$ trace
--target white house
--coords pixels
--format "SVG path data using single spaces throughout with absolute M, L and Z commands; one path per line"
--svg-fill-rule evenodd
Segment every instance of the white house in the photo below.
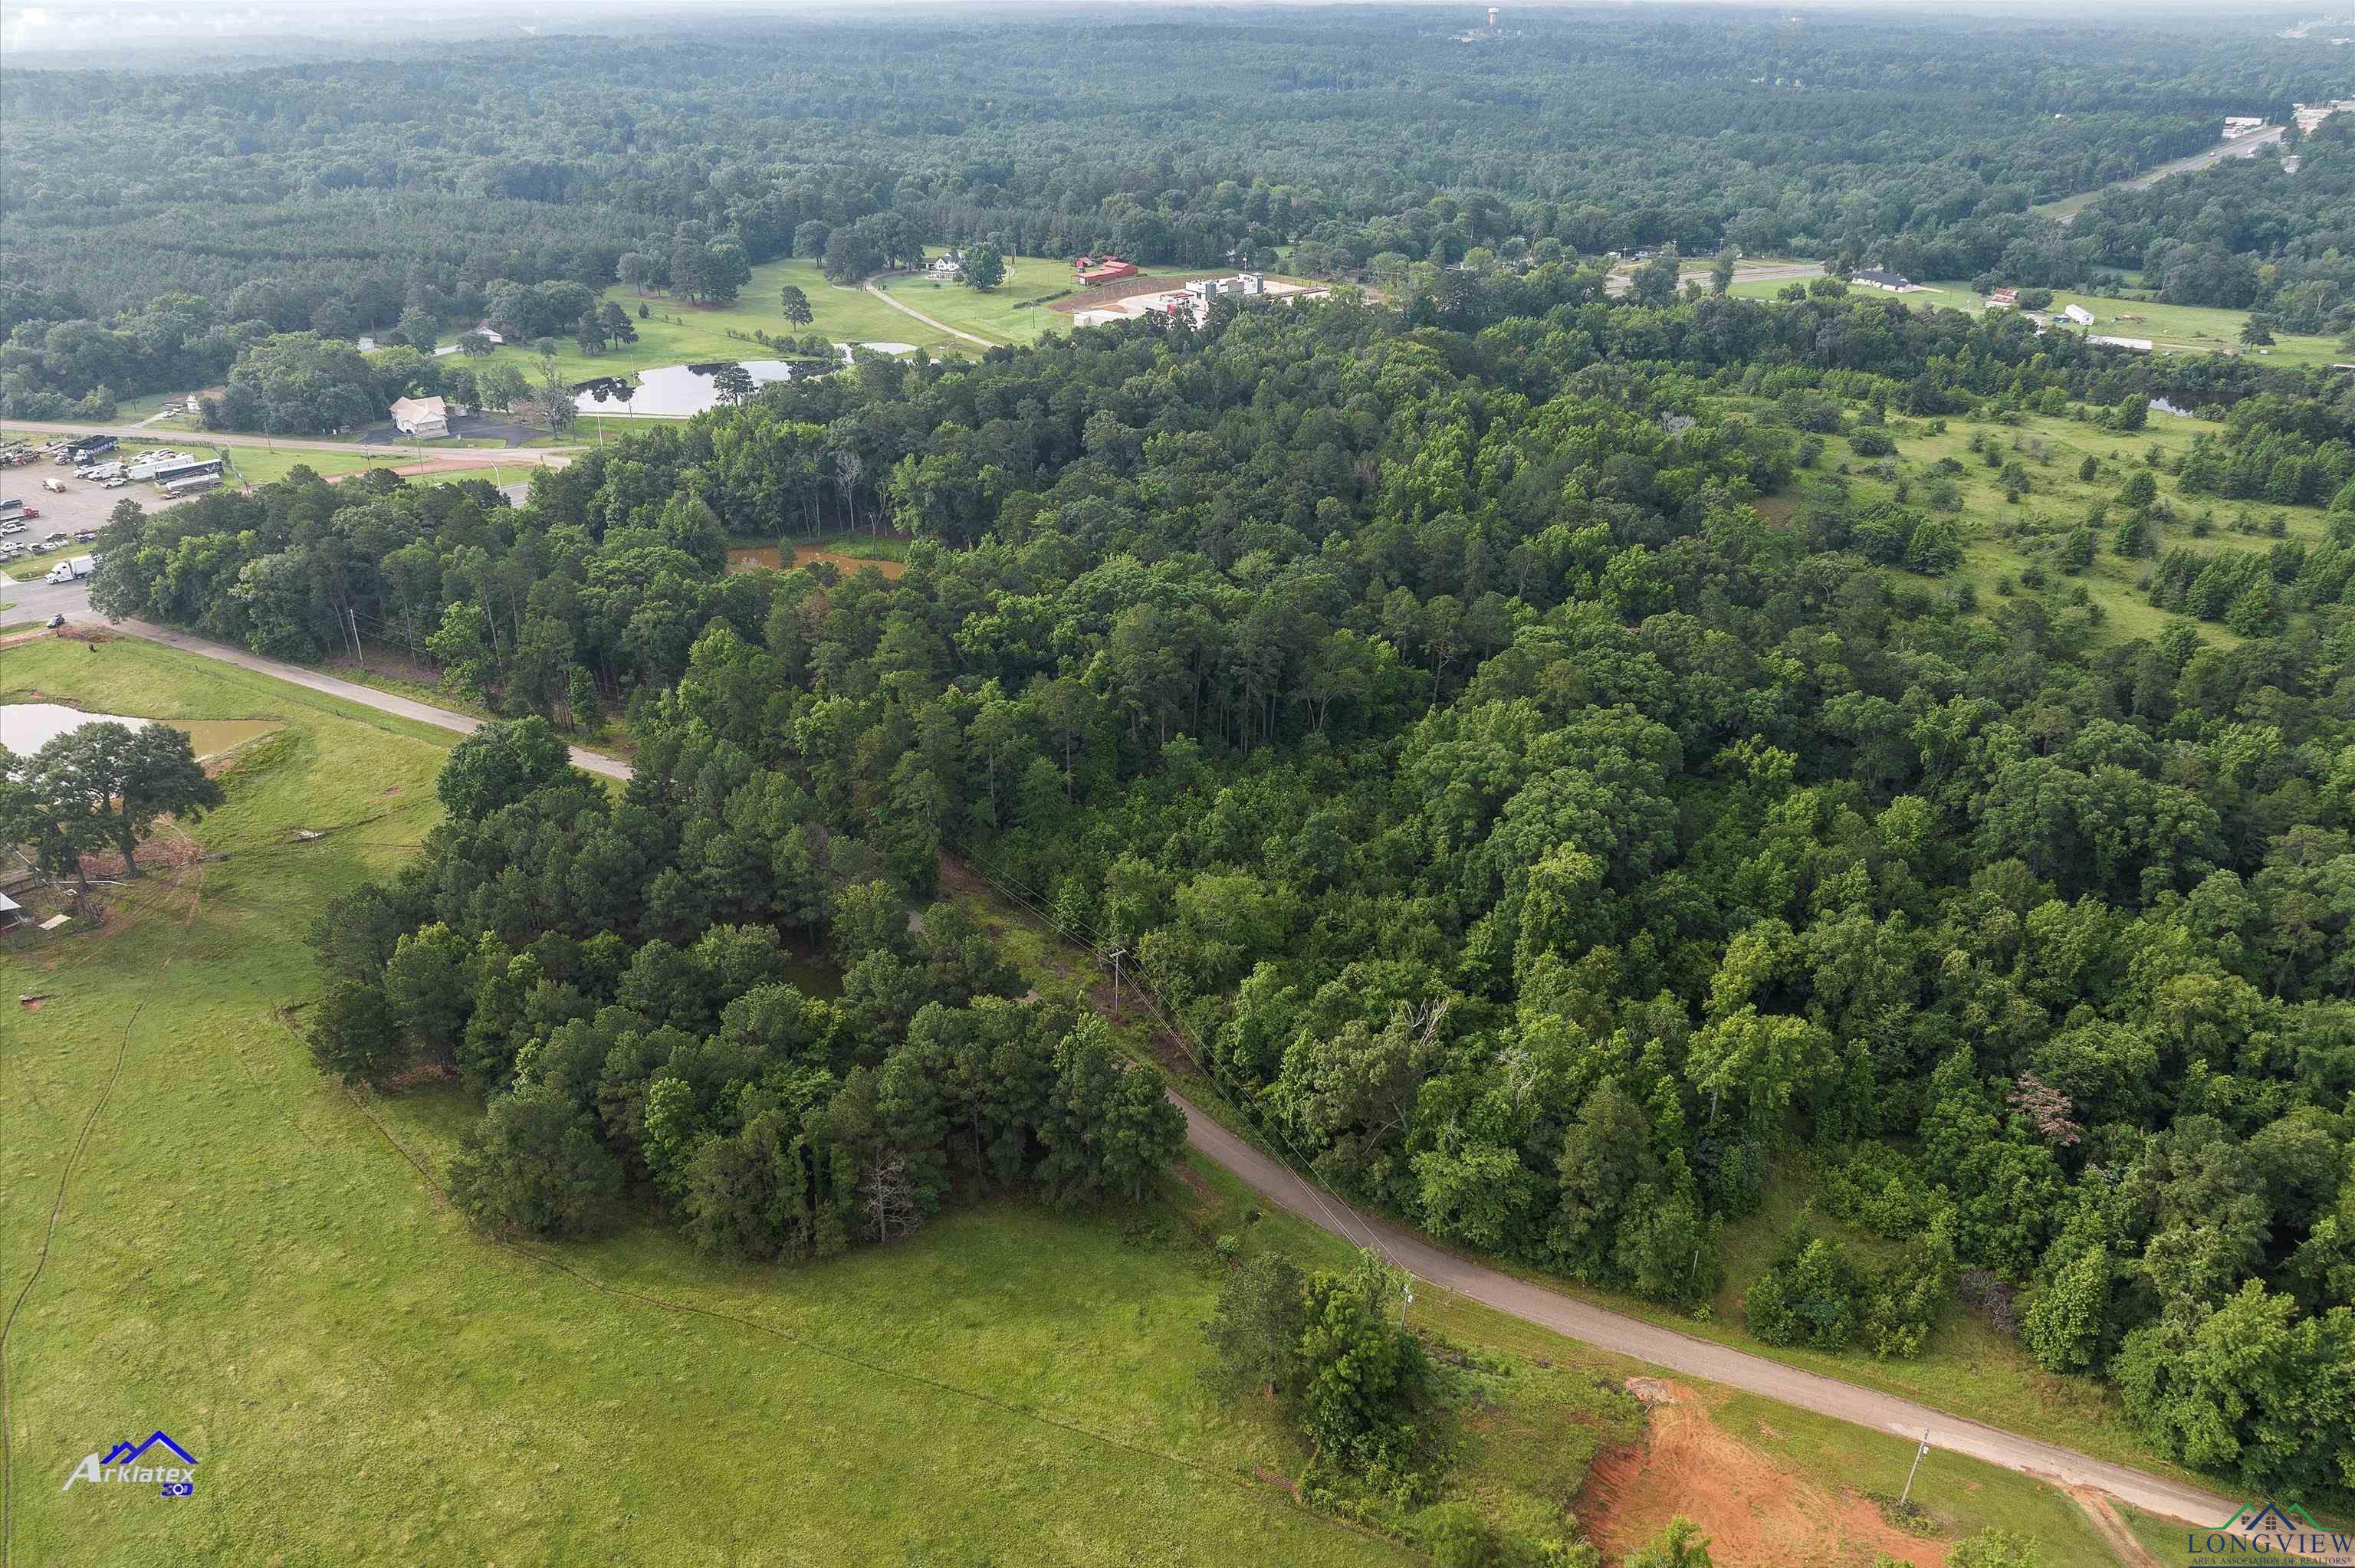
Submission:
M 405 397 L 392 402 L 389 412 L 396 427 L 402 434 L 421 440 L 448 437 L 451 413 L 444 398 L 438 397 L 419 398 Z
M 964 259 L 961 251 L 950 250 L 932 260 L 927 268 L 928 274 L 936 281 L 944 281 L 958 280 L 962 277 Z
M 2064 318 L 2073 323 L 2080 326 L 2090 327 L 2094 323 L 2094 317 L 2090 311 L 2080 305 L 2073 303 L 2065 306 L 2062 312 Z

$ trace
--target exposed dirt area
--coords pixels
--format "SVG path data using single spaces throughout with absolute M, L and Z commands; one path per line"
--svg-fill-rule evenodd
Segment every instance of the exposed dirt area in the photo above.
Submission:
M 2160 1561 L 2143 1545 L 2124 1522 L 2106 1495 L 2094 1489 L 2072 1487 L 2068 1492 L 2080 1506 L 2119 1563 L 2129 1568 L 2164 1568 Z
M 1672 1384 L 1632 1391 L 1648 1405 L 1646 1442 L 1599 1457 L 1576 1503 L 1576 1513 L 1611 1560 L 1636 1550 L 1679 1513 L 1696 1520 L 1710 1538 L 1710 1559 L 1721 1568 L 1785 1568 L 1795 1563 L 1866 1566 L 1881 1552 L 1918 1568 L 1944 1568 L 1947 1545 L 1912 1536 L 1884 1521 L 1872 1500 L 1848 1491 L 1836 1493 L 1777 1464 L 1771 1457 L 1714 1425 L 1704 1407 Z
M 809 544 L 794 545 L 789 565 L 797 567 L 821 562 L 831 565 L 841 577 L 849 577 L 870 567 L 887 579 L 898 579 L 909 569 L 905 560 L 855 556 Z M 728 551 L 727 570 L 733 572 L 764 569 L 782 569 L 788 564 L 783 551 L 774 546 L 748 546 L 732 547 Z
M 1143 275 L 1080 291 L 1052 302 L 1049 308 L 1066 314 L 1092 309 L 1105 308 L 1122 300 L 1138 295 L 1165 292 L 1181 287 L 1184 281 L 1194 278 L 1220 275 L 1215 272 L 1183 271 L 1166 275 Z

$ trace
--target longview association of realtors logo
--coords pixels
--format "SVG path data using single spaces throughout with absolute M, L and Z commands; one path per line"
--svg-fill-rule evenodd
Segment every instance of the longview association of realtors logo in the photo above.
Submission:
M 161 1498 L 184 1498 L 193 1496 L 196 1457 L 159 1428 L 144 1439 L 118 1443 L 102 1456 L 94 1452 L 81 1458 L 60 1490 L 69 1490 L 78 1481 L 97 1484 L 158 1484 Z M 186 1465 L 144 1462 L 159 1447 Z
M 2191 1568 L 2227 1563 L 2310 1563 L 2332 1568 L 2355 1568 L 2355 1532 L 2323 1528 L 2300 1505 L 2268 1501 L 2248 1503 L 2220 1526 L 2186 1532 Z

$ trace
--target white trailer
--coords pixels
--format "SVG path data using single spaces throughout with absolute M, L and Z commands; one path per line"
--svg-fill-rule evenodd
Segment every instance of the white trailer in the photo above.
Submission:
M 62 584 L 73 582 L 88 577 L 94 569 L 98 557 L 93 555 L 84 555 L 59 562 L 51 567 L 44 581 L 52 584 Z
M 132 481 L 143 481 L 152 479 L 167 468 L 178 466 L 191 460 L 187 455 L 174 451 L 156 451 L 134 462 L 123 471 Z

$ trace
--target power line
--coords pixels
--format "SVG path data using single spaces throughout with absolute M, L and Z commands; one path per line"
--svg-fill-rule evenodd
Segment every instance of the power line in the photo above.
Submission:
M 1337 1234 L 1376 1254 L 1391 1266 L 1398 1266 L 1369 1226 L 1361 1232 L 1335 1213 L 1326 1202 L 1326 1188 L 1303 1151 L 1279 1122 L 1270 1122 L 1272 1129 L 1285 1147 L 1310 1195 Z M 1192 1036 L 1170 1018 L 1140 973 L 1129 971 L 1140 1000 L 1167 1033 L 1175 1039 L 1213 1094 L 1247 1126 L 1257 1125 L 1225 1091 L 1203 1059 Z M 1009 886 L 986 868 L 976 866 L 977 873 L 995 889 L 1009 898 L 1066 940 L 1073 939 L 1057 920 L 1018 887 Z M 1332 1199 L 1350 1219 L 1364 1224 L 1345 1199 L 1333 1192 Z M 1102 960 L 1106 951 L 1096 939 L 1080 945 Z M 1083 919 L 1071 923 L 1086 930 L 1092 939 L 1103 935 Z

